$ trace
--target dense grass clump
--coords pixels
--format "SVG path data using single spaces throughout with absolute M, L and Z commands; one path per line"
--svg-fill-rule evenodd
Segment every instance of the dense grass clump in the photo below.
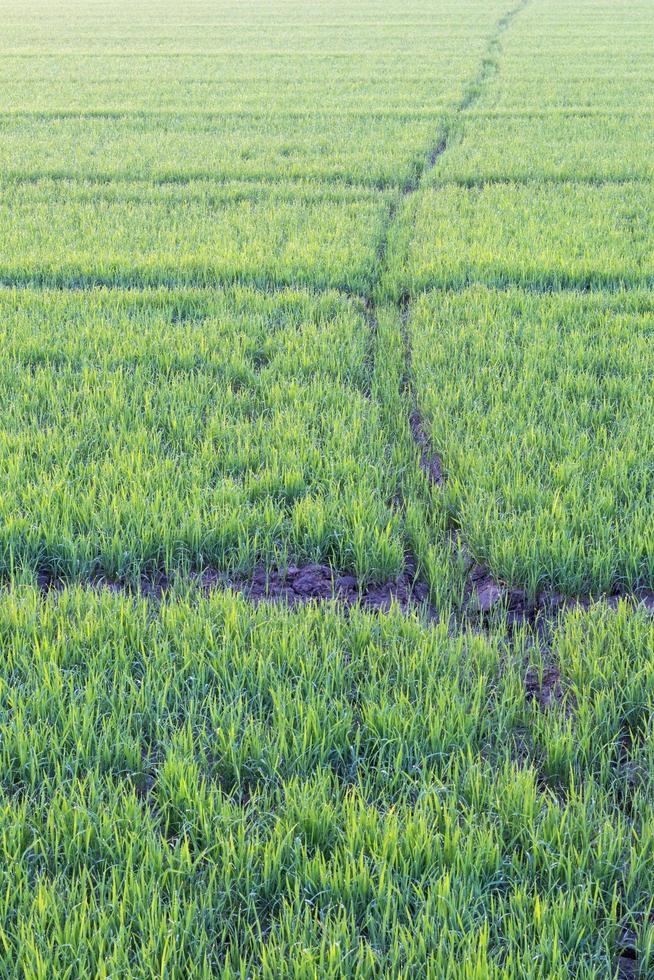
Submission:
M 518 290 L 501 292 L 475 287 L 455 295 L 439 291 L 423 295 L 413 308 L 410 327 L 417 398 L 447 473 L 446 503 L 476 554 L 485 556 L 498 576 L 512 583 L 526 583 L 533 592 L 547 585 L 573 595 L 590 591 L 596 594 L 620 586 L 654 586 L 654 526 L 650 501 L 653 493 L 651 455 L 654 306 L 651 294 L 539 295 Z
M 326 561 L 365 580 L 391 579 L 401 571 L 405 555 L 390 495 L 391 471 L 378 405 L 366 395 L 371 382 L 362 305 L 331 292 L 319 296 L 288 290 L 270 296 L 248 289 L 220 291 L 82 292 L 6 291 L 0 300 L 5 358 L 0 372 L 1 440 L 0 570 L 6 575 L 20 569 L 42 570 L 65 579 L 101 576 L 139 581 L 140 576 L 205 568 L 246 571 L 262 560 L 272 564 Z
M 65 287 L 100 285 L 126 287 L 163 286 L 212 286 L 219 282 L 247 282 L 263 288 L 289 283 L 364 292 L 373 278 L 378 245 L 389 203 L 385 193 L 367 189 L 299 187 L 286 184 L 276 186 L 198 181 L 180 185 L 128 181 L 94 182 L 40 179 L 32 183 L 9 184 L 0 207 L 0 282 L 6 285 L 40 284 Z M 15 222 L 16 208 L 24 220 Z
M 599 185 L 542 181 L 495 183 L 473 188 L 448 183 L 441 187 L 425 189 L 408 200 L 393 230 L 389 265 L 385 278 L 388 291 L 394 296 L 415 295 L 430 287 L 460 288 L 478 283 L 501 288 L 517 284 L 538 292 L 567 289 L 582 291 L 654 286 L 654 240 L 647 218 L 654 205 L 654 191 L 651 184 L 623 182 L 613 185 Z

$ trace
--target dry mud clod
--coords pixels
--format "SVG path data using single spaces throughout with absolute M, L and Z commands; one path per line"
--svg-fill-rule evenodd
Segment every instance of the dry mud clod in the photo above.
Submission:
M 564 693 L 559 669 L 554 665 L 550 665 L 543 668 L 542 673 L 538 668 L 533 666 L 529 667 L 525 679 L 525 690 L 528 697 L 536 702 L 543 712 L 555 704 L 561 703 L 564 697 Z
M 290 565 L 284 570 L 268 570 L 259 565 L 251 578 L 233 577 L 224 580 L 225 585 L 245 594 L 254 601 L 280 601 L 295 606 L 314 600 L 324 601 L 335 600 L 346 606 L 353 606 L 359 604 L 365 608 L 387 611 L 395 601 L 404 612 L 424 604 L 428 601 L 428 588 L 425 583 L 416 580 L 414 563 L 408 561 L 405 571 L 397 580 L 384 583 L 361 586 L 357 578 L 349 574 L 340 574 L 329 566 L 320 564 L 311 564 L 303 566 Z
M 432 484 L 439 486 L 443 484 L 444 479 L 441 459 L 433 449 L 430 438 L 427 434 L 422 418 L 418 412 L 414 410 L 410 417 L 410 426 L 414 441 L 419 450 L 421 468 Z

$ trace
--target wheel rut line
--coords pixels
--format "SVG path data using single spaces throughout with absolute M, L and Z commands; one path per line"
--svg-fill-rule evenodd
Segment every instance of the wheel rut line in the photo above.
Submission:
M 445 477 L 442 459 L 433 446 L 426 422 L 419 409 L 411 379 L 413 375 L 413 363 L 412 349 L 408 329 L 408 322 L 410 314 L 410 305 L 408 299 L 401 302 L 400 311 L 401 334 L 404 351 L 404 371 L 401 383 L 402 387 L 402 395 L 407 402 L 408 422 L 413 441 L 418 452 L 418 465 L 431 485 L 440 486 L 444 483 Z
M 388 265 L 387 256 L 389 242 L 401 203 L 405 202 L 418 192 L 427 173 L 433 169 L 447 150 L 453 122 L 446 119 L 438 137 L 416 169 L 415 176 L 406 182 L 399 198 L 391 202 L 377 251 L 377 275 L 371 291 L 371 299 L 364 304 L 369 340 L 369 389 L 372 390 L 372 378 L 377 351 L 378 331 L 378 311 L 375 297 L 382 283 Z M 441 486 L 444 480 L 442 461 L 432 445 L 425 420 L 421 415 L 413 387 L 412 353 L 408 325 L 410 311 L 408 298 L 401 300 L 399 305 L 404 353 L 404 370 L 401 382 L 403 399 L 408 403 L 408 423 L 414 445 L 418 452 L 418 463 L 430 485 Z M 522 0 L 519 4 L 507 11 L 497 23 L 489 39 L 479 72 L 466 87 L 454 113 L 454 119 L 477 101 L 488 77 L 497 69 L 493 56 L 499 51 L 499 38 L 519 12 L 531 0 Z M 420 565 L 412 554 L 407 553 L 405 569 L 411 568 L 415 575 Z M 398 503 L 399 510 L 406 514 L 404 495 L 400 492 Z M 419 588 L 425 588 L 419 581 Z
M 557 604 L 553 594 L 542 598 L 541 603 L 530 603 L 524 590 L 507 588 L 494 578 L 486 565 L 475 561 L 472 557 L 458 530 L 449 529 L 454 550 L 466 565 L 463 604 L 459 625 L 487 622 L 489 616 L 503 607 L 508 625 L 535 624 L 545 616 L 549 619 L 557 614 Z M 432 443 L 427 423 L 420 410 L 413 382 L 413 354 L 410 331 L 410 297 L 404 296 L 400 301 L 401 328 L 404 357 L 403 395 L 408 404 L 409 427 L 417 453 L 418 463 L 430 487 L 441 488 L 445 481 L 443 462 Z M 479 101 L 485 86 L 498 70 L 498 57 L 501 50 L 501 38 L 516 17 L 531 0 L 521 0 L 500 18 L 488 41 L 479 72 L 465 89 L 456 111 L 429 155 L 427 164 L 422 170 L 416 183 L 405 196 L 418 192 L 426 173 L 433 169 L 447 149 L 453 121 Z
M 414 176 L 406 181 L 398 198 L 391 201 L 376 251 L 376 264 L 377 274 L 371 286 L 370 298 L 364 298 L 364 315 L 368 330 L 368 350 L 366 355 L 368 380 L 366 394 L 371 397 L 379 331 L 377 297 L 388 265 L 387 255 L 390 239 L 401 204 L 409 199 L 418 192 L 427 173 L 435 167 L 438 161 L 447 151 L 452 122 L 446 119 L 436 141 L 427 151 Z M 408 421 L 413 440 L 419 452 L 419 464 L 431 484 L 440 485 L 443 481 L 443 469 L 441 459 L 434 451 L 427 433 L 427 427 L 420 413 L 412 391 L 411 351 L 408 333 L 409 305 L 403 301 L 400 306 L 405 352 L 405 366 L 402 384 L 404 397 L 411 403 Z M 466 87 L 454 113 L 455 117 L 475 102 L 488 75 L 491 56 L 498 47 L 500 34 L 509 26 L 514 16 L 531 0 L 522 0 L 519 4 L 507 12 L 498 22 L 489 40 L 479 73 Z M 422 593 L 427 587 L 418 578 L 419 563 L 407 547 L 404 574 L 412 574 L 414 586 Z M 398 503 L 399 511 L 406 513 L 406 504 L 400 492 Z

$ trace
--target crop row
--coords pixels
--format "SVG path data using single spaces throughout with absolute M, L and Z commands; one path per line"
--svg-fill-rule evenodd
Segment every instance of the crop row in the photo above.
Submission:
M 346 59 L 353 72 L 360 56 L 395 56 L 399 65 L 406 63 L 407 42 L 425 57 L 436 54 L 443 45 L 461 59 L 468 59 L 472 71 L 482 53 L 484 41 L 507 6 L 500 0 L 461 2 L 442 0 L 436 5 L 430 0 L 385 0 L 383 9 L 373 0 L 363 0 L 354 7 L 346 0 L 330 0 L 307 5 L 300 0 L 279 0 L 274 4 L 258 0 L 243 6 L 227 0 L 189 0 L 182 14 L 176 4 L 142 0 L 136 9 L 128 0 L 116 0 L 112 7 L 67 3 L 64 16 L 44 0 L 30 0 L 29 17 L 21 0 L 7 0 L 2 44 L 7 54 L 32 58 L 39 54 L 57 55 L 63 65 L 68 55 L 141 55 L 175 57 L 203 54 L 248 54 L 253 61 L 270 53 L 286 57 L 328 54 Z
M 500 287 L 520 285 L 539 290 L 564 289 L 617 288 L 654 285 L 654 237 L 648 217 L 654 205 L 654 188 L 650 182 L 595 186 L 577 183 L 505 183 L 469 188 L 448 184 L 412 195 L 392 231 L 385 281 L 388 293 L 415 295 L 430 287 L 460 288 L 475 282 Z
M 654 585 L 654 522 L 651 505 L 654 483 L 651 436 L 654 320 L 654 299 L 651 294 L 594 295 L 558 294 L 546 296 L 514 290 L 499 292 L 480 287 L 457 294 L 437 291 L 417 299 L 409 323 L 417 399 L 447 476 L 442 493 L 452 517 L 461 527 L 474 553 L 485 558 L 499 579 L 528 585 L 533 594 L 546 584 L 571 594 L 604 591 L 616 586 Z
M 317 288 L 333 286 L 356 291 L 368 290 L 377 272 L 377 253 L 392 197 L 382 192 L 315 185 L 192 182 L 188 184 L 157 185 L 134 182 L 104 183 L 38 180 L 33 183 L 5 185 L 0 203 L 0 277 L 5 284 L 35 282 L 63 285 L 98 284 L 126 286 L 139 285 L 213 285 L 231 281 L 248 281 L 265 288 L 279 284 L 305 284 Z
M 432 185 L 447 181 L 472 186 L 483 183 L 521 181 L 618 182 L 651 181 L 654 176 L 654 161 L 651 148 L 654 137 L 654 114 L 613 109 L 600 111 L 574 112 L 557 109 L 546 111 L 538 110 L 516 112 L 491 110 L 468 113 L 450 133 L 447 152 L 430 173 L 426 184 Z
M 32 180 L 45 177 L 109 181 L 113 179 L 165 181 L 273 179 L 281 181 L 297 178 L 347 181 L 383 185 L 402 185 L 415 178 L 418 166 L 442 123 L 437 113 L 368 113 L 364 111 L 337 114 L 317 113 L 307 116 L 267 112 L 204 116 L 196 114 L 91 116 L 82 120 L 73 114 L 58 117 L 25 115 L 0 117 L 0 169 L 4 180 Z M 385 144 L 384 154 L 379 154 L 379 144 Z

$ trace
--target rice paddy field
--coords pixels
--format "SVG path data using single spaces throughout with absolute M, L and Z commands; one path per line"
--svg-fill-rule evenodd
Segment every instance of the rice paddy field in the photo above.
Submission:
M 654 7 L 651 0 L 135 0 L 4 0 L 0 46 L 0 976 L 10 978 L 449 978 L 453 980 L 654 979 Z

